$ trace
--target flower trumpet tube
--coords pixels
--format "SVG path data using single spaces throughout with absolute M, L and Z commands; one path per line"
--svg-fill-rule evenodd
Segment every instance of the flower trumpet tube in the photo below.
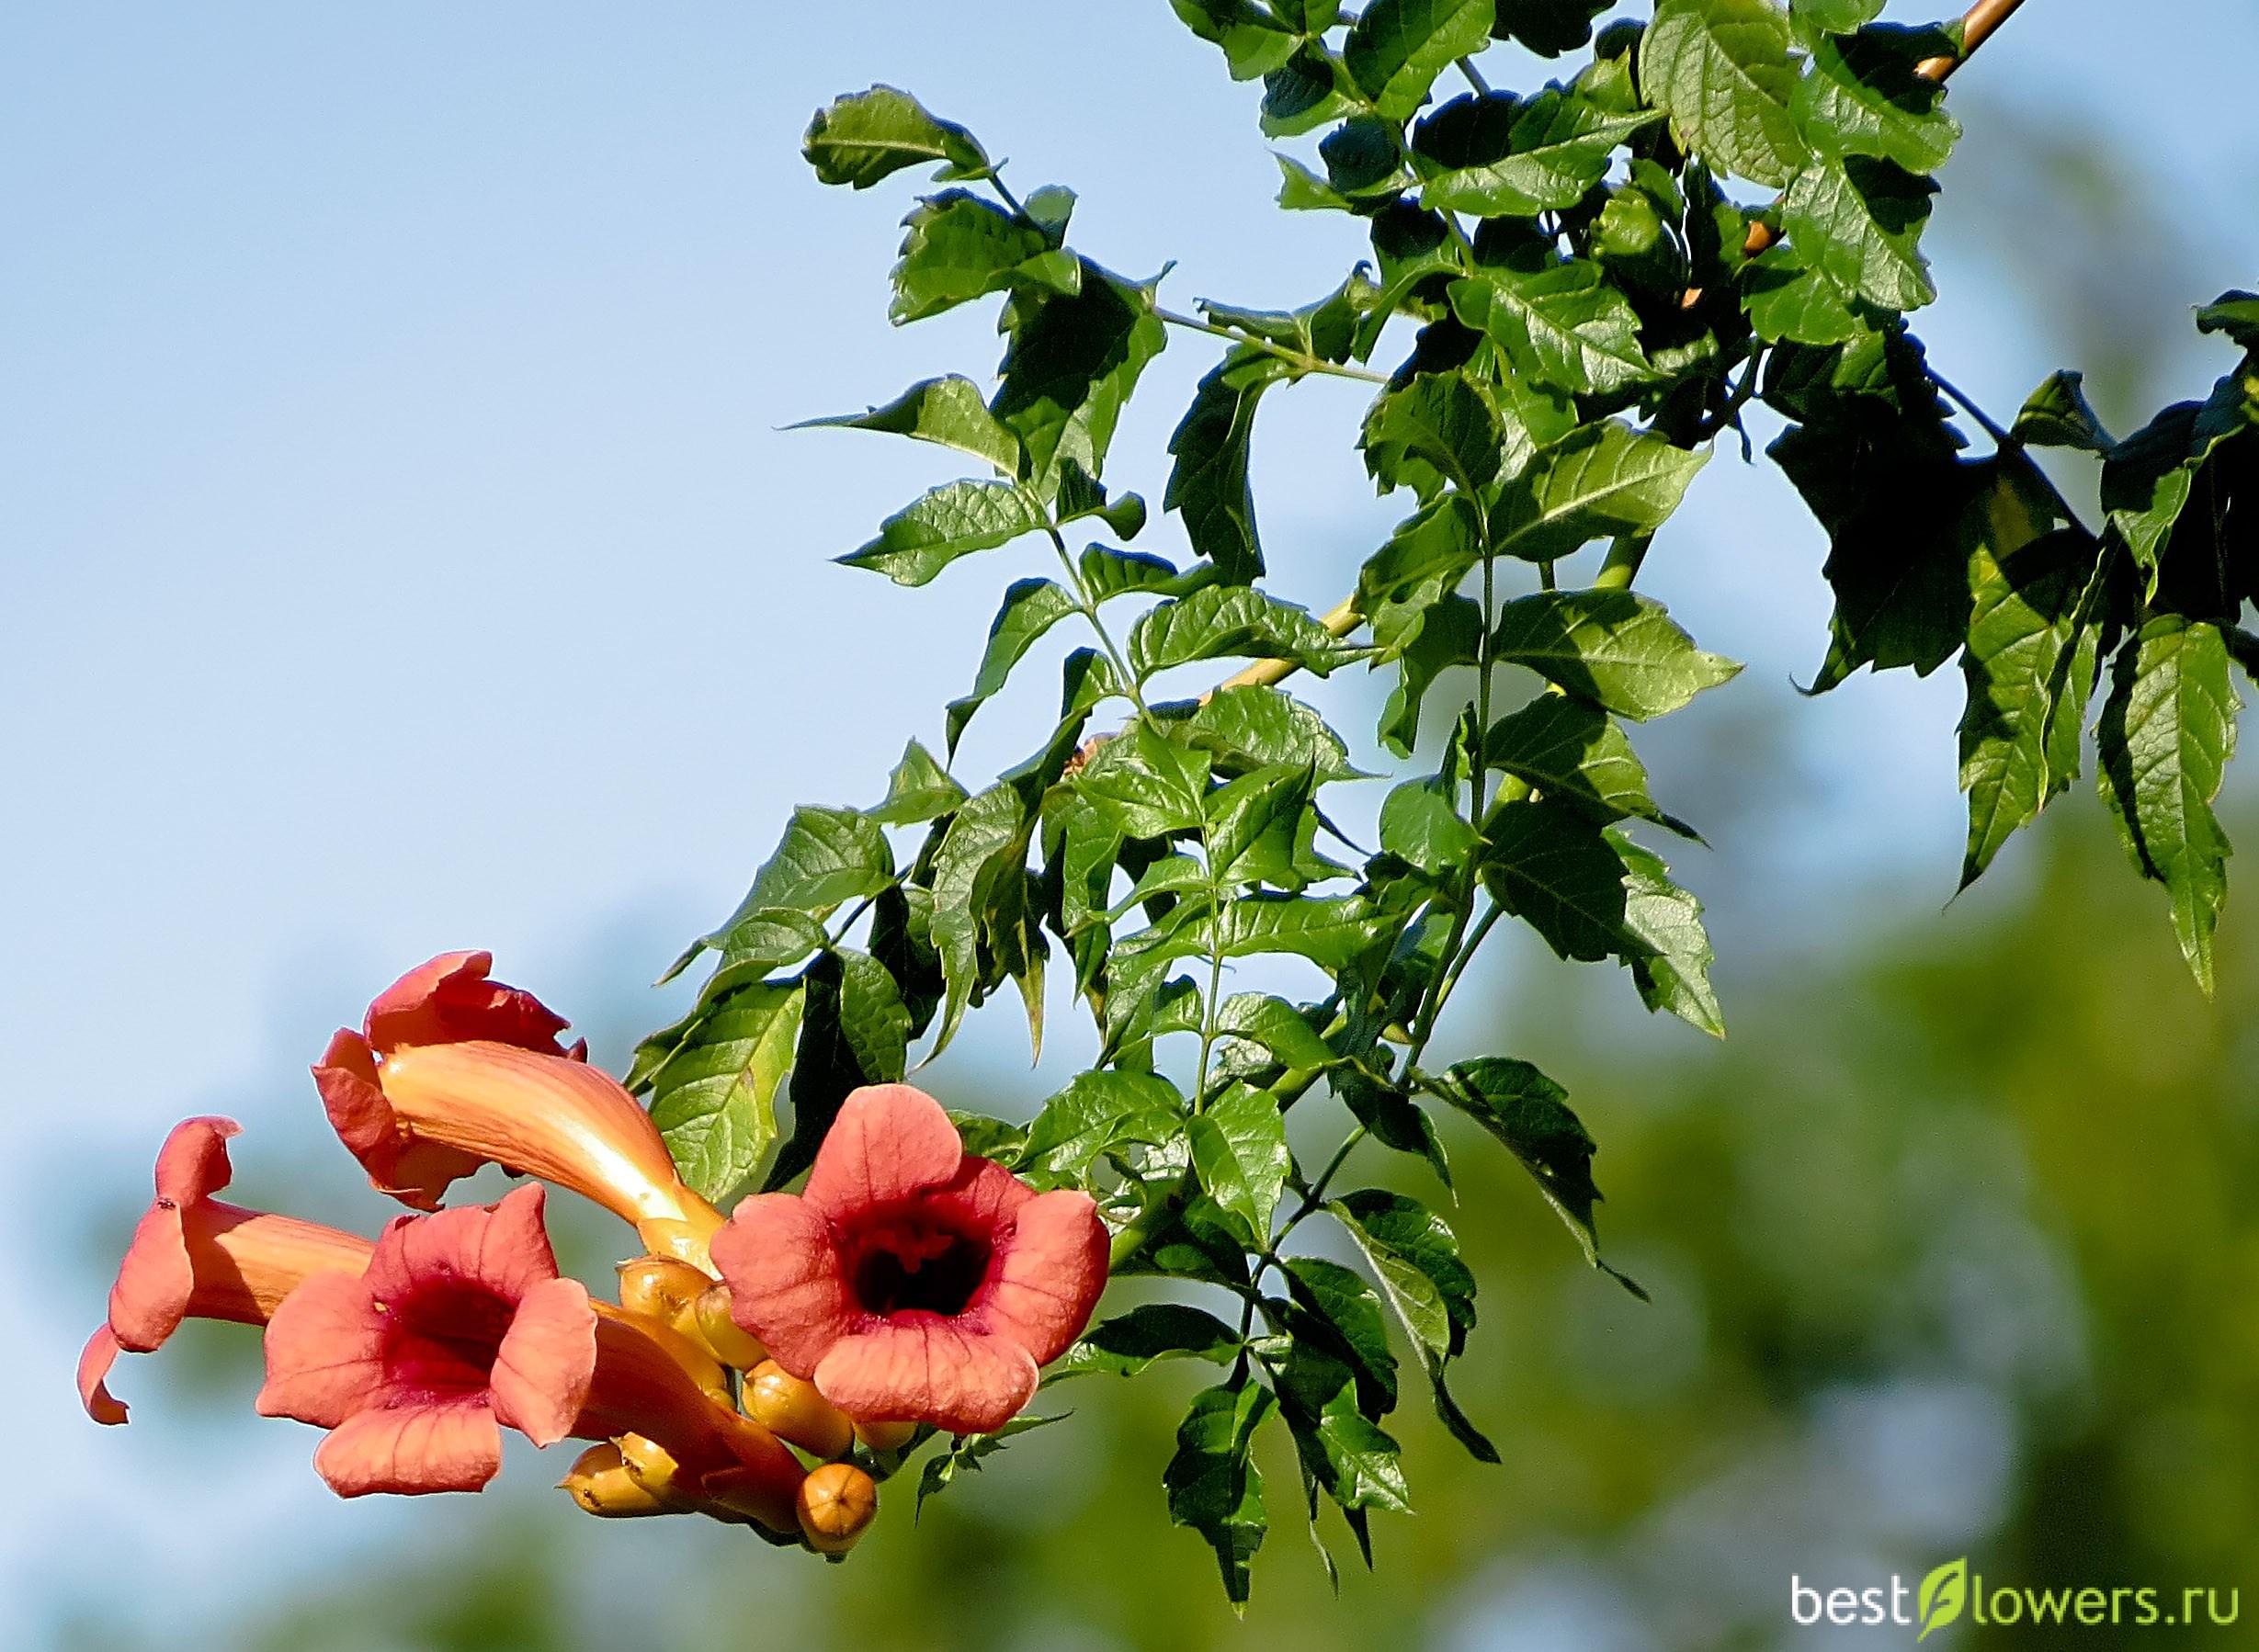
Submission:
M 387 1228 L 362 1273 L 330 1273 L 310 1278 L 284 1302 L 268 1326 L 261 1413 L 294 1418 L 330 1431 L 315 1456 L 317 1471 L 342 1496 L 482 1489 L 499 1469 L 503 1425 L 545 1446 L 570 1436 L 604 1440 L 632 1432 L 658 1442 L 690 1469 L 692 1485 L 717 1472 L 753 1488 L 757 1507 L 778 1530 L 795 1530 L 800 1465 L 768 1431 L 731 1409 L 687 1368 L 700 1360 L 721 1380 L 712 1361 L 662 1325 L 591 1300 L 579 1282 L 561 1276 L 542 1221 L 544 1188 L 533 1183 L 491 1205 L 398 1218 Z
M 555 1039 L 564 1024 L 529 994 L 489 980 L 490 954 L 446 954 L 403 977 L 372 1004 L 360 1032 L 341 1029 L 312 1072 L 333 1126 L 378 1188 L 417 1209 L 436 1209 L 448 1183 L 489 1160 L 579 1193 L 635 1225 L 648 1250 L 708 1268 L 706 1241 L 723 1218 L 683 1183 L 657 1129 L 625 1089 L 585 1060 L 585 1045 L 564 1052 Z
M 242 1208 L 210 1197 L 233 1178 L 226 1142 L 241 1131 L 233 1120 L 199 1116 L 175 1126 L 160 1151 L 155 1167 L 155 1197 L 138 1224 L 109 1295 L 108 1317 L 85 1347 L 77 1372 L 82 1402 L 96 1421 L 125 1423 L 128 1409 L 109 1394 L 105 1380 L 119 1352 L 152 1352 L 188 1317 L 265 1326 L 288 1296 L 317 1273 L 359 1273 L 375 1249 L 369 1240 L 326 1227 Z
M 861 1088 L 847 1097 L 819 1150 L 802 1195 L 764 1194 L 744 1200 L 711 1246 L 737 1324 L 762 1342 L 783 1371 L 812 1382 L 824 1397 L 857 1422 L 926 1422 L 959 1433 L 993 1431 L 1022 1409 L 1036 1392 L 1039 1366 L 1064 1352 L 1085 1325 L 1107 1280 L 1107 1237 L 1090 1196 L 1074 1189 L 1039 1194 L 994 1162 L 968 1153 L 943 1108 L 914 1086 L 895 1084 Z

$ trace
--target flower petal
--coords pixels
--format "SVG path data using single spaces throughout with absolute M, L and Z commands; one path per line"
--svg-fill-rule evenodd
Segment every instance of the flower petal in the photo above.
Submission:
M 911 1085 L 898 1083 L 862 1087 L 847 1095 L 819 1148 L 805 1188 L 804 1198 L 829 1221 L 875 1205 L 892 1204 L 948 1182 L 958 1173 L 963 1155 L 961 1138 L 937 1101 Z
M 460 1206 L 426 1217 L 399 1216 L 390 1225 L 369 1264 L 366 1277 L 370 1296 L 380 1302 L 405 1298 L 414 1286 L 447 1277 L 475 1284 L 515 1305 L 536 1284 L 559 1276 L 555 1259 L 542 1220 L 545 1190 L 538 1182 L 519 1187 L 491 1206 Z
M 408 1045 L 434 1045 L 477 1039 L 494 1041 L 559 1055 L 555 1035 L 569 1024 L 540 1003 L 532 994 L 487 979 L 493 955 L 481 951 L 441 955 L 401 978 L 371 1004 L 364 1026 L 369 1042 L 382 1052 Z
M 184 1121 L 169 1133 L 156 1161 L 154 1174 L 156 1199 L 184 1205 L 193 1204 L 227 1186 L 233 1175 L 225 1142 L 241 1133 L 241 1126 L 233 1120 L 217 1116 L 199 1116 Z
M 576 1279 L 554 1278 L 536 1284 L 525 1293 L 496 1355 L 491 1379 L 492 1405 L 496 1421 L 518 1430 L 541 1447 L 568 1436 L 587 1396 L 596 1359 L 596 1318 L 586 1290 Z
M 372 1401 L 382 1386 L 384 1321 L 365 1279 L 340 1272 L 313 1274 L 278 1307 L 265 1335 L 266 1379 L 255 1405 L 259 1415 L 287 1417 L 322 1427 L 335 1428 Z
M 501 1440 L 495 1419 L 482 1399 L 434 1406 L 411 1406 L 364 1410 L 347 1419 L 330 1432 L 315 1454 L 314 1466 L 338 1496 L 352 1497 L 380 1492 L 403 1494 L 481 1490 L 501 1467 Z
M 108 1296 L 108 1322 L 122 1349 L 143 1353 L 162 1345 L 187 1315 L 195 1289 L 194 1270 L 186 1241 L 182 1209 L 164 1198 L 153 1204 L 139 1221 Z
M 973 1306 L 973 1315 L 990 1330 L 1020 1344 L 1039 1365 L 1057 1357 L 1082 1333 L 1103 1291 L 1108 1270 L 1108 1237 L 1090 1195 L 1076 1190 L 1063 1189 L 1037 1195 L 1022 1205 L 990 1285 Z
M 858 1420 L 923 1420 L 957 1433 L 987 1432 L 1001 1427 L 1028 1403 L 1039 1382 L 1036 1363 L 1016 1341 L 971 1330 L 960 1321 L 917 1312 L 898 1315 L 873 1330 L 843 1339 L 822 1359 L 812 1380 L 828 1400 Z
M 128 1420 L 128 1408 L 108 1393 L 105 1380 L 121 1349 L 107 1324 L 97 1329 L 85 1344 L 79 1360 L 76 1375 L 81 1400 L 90 1419 L 107 1425 L 124 1424 Z
M 952 1180 L 918 1196 L 919 1208 L 965 1233 L 991 1237 L 1008 1230 L 1018 1212 L 1036 1196 L 1033 1189 L 994 1161 L 966 1154 Z
M 834 1343 L 852 1330 L 852 1308 L 828 1224 L 809 1201 L 792 1194 L 772 1194 L 746 1197 L 710 1242 L 712 1260 L 730 1287 L 732 1317 L 739 1326 L 762 1341 L 778 1363 L 794 1375 L 808 1379 Z
M 449 1182 L 478 1169 L 483 1160 L 451 1148 L 415 1139 L 396 1115 L 379 1081 L 374 1052 L 362 1035 L 342 1028 L 333 1038 L 321 1062 L 312 1071 L 333 1128 L 366 1171 L 374 1187 L 420 1210 L 437 1210 Z

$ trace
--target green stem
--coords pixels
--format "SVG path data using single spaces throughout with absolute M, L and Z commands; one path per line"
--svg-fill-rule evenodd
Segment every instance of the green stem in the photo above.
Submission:
M 1470 57 L 1462 56 L 1457 60 L 1457 66 L 1478 95 L 1488 96 L 1493 89 L 1476 67 Z
M 1077 564 L 1072 557 L 1056 525 L 1046 522 L 1045 530 L 1070 581 L 1073 594 L 1078 607 L 1087 620 L 1113 666 L 1124 690 L 1141 718 L 1151 718 L 1135 677 L 1099 615 L 1099 605 L 1091 593 Z
M 1628 589 L 1636 576 L 1652 542 L 1652 534 L 1619 536 L 1612 541 L 1605 560 L 1593 582 L 1595 589 Z
M 2081 522 L 2077 513 L 2030 455 L 2022 442 L 1991 417 L 1968 394 L 1933 370 L 1928 374 L 1933 384 L 1981 426 L 1994 442 L 1999 453 L 2013 458 L 2026 472 L 2046 490 L 2064 519 L 2073 523 Z
M 1379 384 L 1390 383 L 1389 376 L 1377 371 L 1334 363 L 1249 333 L 1157 307 L 1152 312 L 1164 323 L 1201 333 L 1266 351 L 1305 374 L 1317 373 Z
M 1322 1204 L 1326 1188 L 1350 1154 L 1368 1134 L 1368 1127 L 1360 1125 L 1345 1139 L 1278 1233 L 1280 1239 Z

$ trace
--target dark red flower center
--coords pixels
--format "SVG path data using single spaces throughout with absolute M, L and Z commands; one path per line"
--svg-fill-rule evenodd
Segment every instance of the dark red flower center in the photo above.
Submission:
M 914 1309 L 951 1317 L 963 1311 L 986 1277 L 993 1252 L 987 1238 L 970 1234 L 921 1216 L 909 1216 L 873 1224 L 855 1236 L 848 1248 L 847 1274 L 856 1299 L 864 1311 L 882 1317 Z
M 516 1305 L 482 1286 L 456 1279 L 422 1284 L 408 1298 L 389 1305 L 383 1354 L 386 1377 L 395 1391 L 435 1399 L 459 1398 L 486 1392 L 501 1344 L 514 1318 Z

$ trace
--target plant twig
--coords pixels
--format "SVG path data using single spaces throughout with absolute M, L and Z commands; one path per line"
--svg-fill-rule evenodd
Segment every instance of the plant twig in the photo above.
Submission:
M 1266 659 L 1257 661 L 1200 696 L 1199 704 L 1206 704 L 1223 692 L 1239 687 L 1274 685 L 1300 668 L 1298 662 L 1283 659 Z M 1320 617 L 1319 623 L 1334 638 L 1346 637 L 1365 617 L 1354 594 Z
M 1266 351 L 1305 374 L 1313 373 L 1340 377 L 1375 384 L 1389 384 L 1389 376 L 1373 370 L 1332 362 L 1252 334 L 1157 307 L 1152 312 L 1164 323 L 1206 334 Z

